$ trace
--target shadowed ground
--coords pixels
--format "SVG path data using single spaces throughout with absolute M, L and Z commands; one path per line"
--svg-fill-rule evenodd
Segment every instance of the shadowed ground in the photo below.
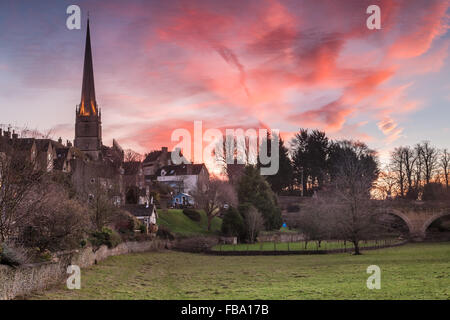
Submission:
M 82 290 L 67 290 L 64 284 L 40 294 L 28 297 L 34 299 L 446 299 L 450 299 L 450 243 L 421 243 L 392 248 L 369 251 L 360 256 L 344 254 L 285 256 L 224 257 L 166 251 L 167 252 L 136 254 L 111 257 L 95 266 L 82 270 Z M 374 264 L 381 268 L 381 290 L 366 289 L 367 267 Z

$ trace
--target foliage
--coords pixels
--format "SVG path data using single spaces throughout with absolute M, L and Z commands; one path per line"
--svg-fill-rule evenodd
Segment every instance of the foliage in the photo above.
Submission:
M 289 204 L 287 207 L 287 212 L 291 212 L 289 213 L 295 212 L 299 212 L 300 210 L 300 206 L 296 204 Z
M 25 264 L 29 262 L 30 256 L 29 252 L 23 247 L 16 244 L 12 242 L 4 242 L 0 244 L 0 264 L 8 265 L 14 267 L 19 266 Z
M 160 225 L 157 232 L 157 237 L 164 239 L 170 240 L 174 240 L 175 238 L 175 237 L 166 226 Z
M 86 209 L 79 202 L 74 199 L 69 199 L 68 194 L 57 185 L 48 185 L 46 189 L 46 193 L 42 195 L 41 200 L 28 215 L 19 228 L 18 238 L 25 247 L 31 248 L 38 247 L 41 251 L 48 250 L 53 251 L 73 249 L 78 247 L 89 227 L 89 221 L 86 215 Z
M 42 191 L 41 184 L 47 173 L 45 169 L 41 167 L 37 160 L 31 156 L 31 152 L 23 151 L 19 151 L 20 147 L 15 145 L 16 139 L 9 144 L 5 142 L 2 146 L 2 151 L 0 154 L 0 241 L 6 241 L 7 237 L 14 236 L 17 228 L 33 209 L 35 205 L 41 201 L 41 198 L 33 195 Z
M 437 183 L 429 183 L 425 185 L 423 189 L 422 200 L 426 201 L 431 200 L 445 200 L 450 199 L 450 191 L 445 188 L 443 184 Z
M 109 188 L 101 183 L 98 177 L 90 188 L 89 204 L 88 205 L 92 224 L 96 230 L 102 230 L 102 228 L 112 222 L 114 218 L 119 212 L 118 208 L 114 205 L 113 200 L 113 196 L 114 190 Z
M 237 201 L 235 191 L 232 185 L 227 181 L 222 180 L 215 178 L 211 178 L 202 185 L 200 189 L 197 189 L 192 192 L 192 195 L 195 201 L 196 206 L 201 209 L 206 213 L 207 219 L 207 230 L 210 231 L 211 229 L 212 221 L 214 217 L 218 216 L 222 208 L 226 205 L 235 205 Z
M 223 218 L 221 230 L 222 234 L 226 236 L 235 236 L 241 239 L 245 236 L 245 232 L 244 221 L 239 211 L 235 208 L 230 206 L 226 211 Z
M 202 221 L 201 220 L 201 216 L 198 212 L 197 210 L 189 208 L 185 208 L 184 210 L 183 208 L 183 214 L 184 214 L 192 220 L 198 222 Z
M 113 248 L 115 247 L 122 242 L 122 240 L 119 234 L 115 231 L 109 228 L 105 227 L 103 227 L 100 231 L 96 231 L 91 234 L 91 238 L 88 240 L 92 243 L 91 244 L 97 247 L 100 247 L 101 245 L 105 245 L 109 248 Z
M 126 211 L 122 210 L 117 210 L 115 215 L 111 218 L 114 229 L 121 233 L 134 232 L 135 229 L 139 228 L 140 224 L 140 223 L 137 218 L 136 219 L 133 215 Z
M 264 219 L 262 215 L 254 206 L 250 205 L 246 206 L 240 206 L 240 209 L 243 210 L 241 214 L 243 215 L 244 219 L 244 223 L 246 235 L 247 240 L 251 243 L 255 241 L 257 237 L 259 232 L 264 229 Z
M 291 159 L 289 157 L 289 151 L 284 145 L 284 141 L 279 136 L 278 143 L 278 157 L 279 167 L 277 173 L 273 175 L 266 176 L 268 182 L 275 193 L 280 194 L 284 190 L 292 188 L 293 182 L 293 168 Z M 275 141 L 272 137 L 269 141 L 268 152 L 270 157 L 272 145 Z
M 238 199 L 240 204 L 245 204 L 245 203 L 253 205 L 262 215 L 265 221 L 264 225 L 266 230 L 280 229 L 282 223 L 281 216 L 281 211 L 278 205 L 276 196 L 270 187 L 270 186 L 264 177 L 260 175 L 259 168 L 250 165 L 245 167 L 244 173 L 239 181 L 237 190 L 238 194 Z

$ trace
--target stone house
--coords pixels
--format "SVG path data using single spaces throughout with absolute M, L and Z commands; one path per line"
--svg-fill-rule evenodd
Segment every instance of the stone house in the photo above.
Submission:
M 209 172 L 204 164 L 182 164 L 178 165 L 169 165 L 165 166 L 158 170 L 156 174 L 158 182 L 165 184 L 169 186 L 174 190 L 176 194 L 181 193 L 190 194 L 197 189 L 201 189 L 202 185 L 209 179 Z

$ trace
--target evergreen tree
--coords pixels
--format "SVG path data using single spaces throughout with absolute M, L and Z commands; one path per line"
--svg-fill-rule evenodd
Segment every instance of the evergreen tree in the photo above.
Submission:
M 251 204 L 263 215 L 265 228 L 267 230 L 279 229 L 282 223 L 281 216 L 281 211 L 278 205 L 276 196 L 269 184 L 264 177 L 260 175 L 260 170 L 255 166 L 250 165 L 245 167 L 243 175 L 240 179 L 238 185 L 238 199 L 240 204 Z

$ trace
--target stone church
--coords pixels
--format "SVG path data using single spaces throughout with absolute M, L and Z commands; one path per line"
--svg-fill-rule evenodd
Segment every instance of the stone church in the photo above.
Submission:
M 117 141 L 113 140 L 113 147 L 103 146 L 102 135 L 101 110 L 98 105 L 95 93 L 94 75 L 89 21 L 88 19 L 87 26 L 83 73 L 81 96 L 80 104 L 76 106 L 75 134 L 74 145 L 75 149 L 81 151 L 82 159 L 77 159 L 72 166 L 73 168 L 72 179 L 77 190 L 80 192 L 91 195 L 90 190 L 95 189 L 93 186 L 100 184 L 109 189 L 115 194 L 115 201 L 118 205 L 124 202 L 123 172 L 124 152 Z

